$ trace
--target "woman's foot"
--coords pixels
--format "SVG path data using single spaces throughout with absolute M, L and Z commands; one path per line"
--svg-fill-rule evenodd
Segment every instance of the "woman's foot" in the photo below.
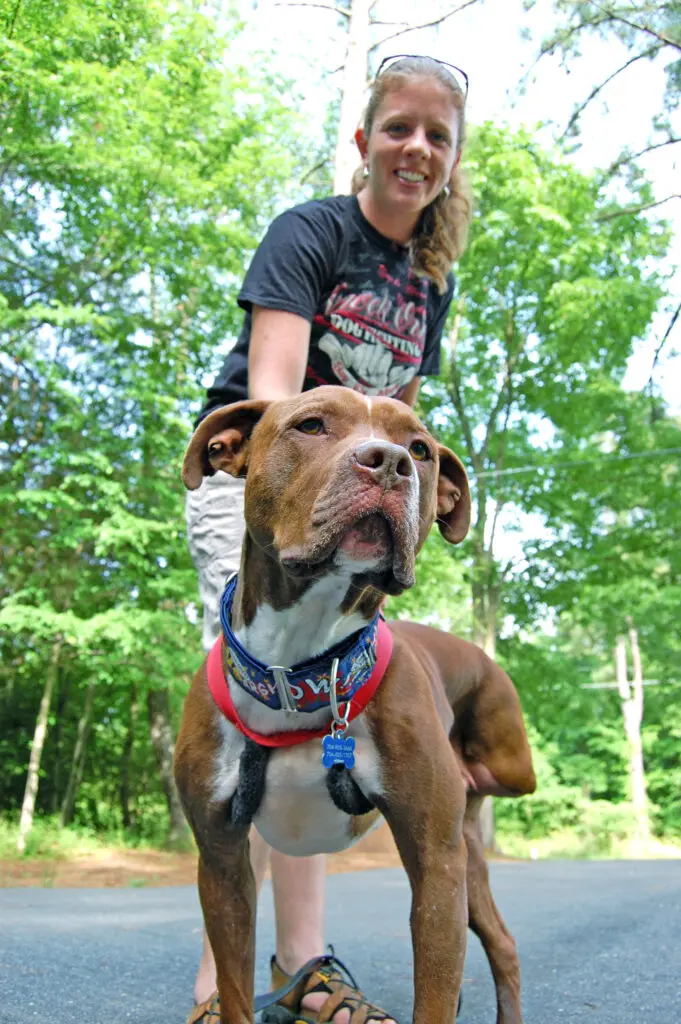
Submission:
M 357 1019 L 367 1023 L 395 1024 L 392 1018 L 381 1008 L 370 1003 L 358 987 L 353 977 L 344 964 L 332 955 L 326 955 L 302 978 L 291 992 L 272 1007 L 264 1010 L 262 1014 L 263 1024 L 287 1024 L 286 1015 L 280 1011 L 287 1011 L 290 1024 L 301 1018 L 313 1022 L 332 1021 L 336 1024 L 354 1024 Z M 272 990 L 285 985 L 293 976 L 283 970 L 274 956 L 271 962 Z

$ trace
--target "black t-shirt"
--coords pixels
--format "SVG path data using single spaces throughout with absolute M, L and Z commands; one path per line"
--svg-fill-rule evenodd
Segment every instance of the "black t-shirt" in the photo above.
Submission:
M 255 254 L 237 301 L 245 311 L 244 323 L 234 348 L 230 351 L 211 388 L 199 420 L 213 409 L 248 397 L 248 357 L 252 305 L 299 314 L 311 323 L 310 347 L 303 391 L 324 384 L 340 384 L 370 396 L 381 395 L 399 397 L 413 377 L 439 373 L 441 336 L 453 291 L 453 277 L 450 272 L 445 293 L 440 296 L 434 283 L 412 271 L 409 249 L 382 236 L 365 218 L 354 195 L 307 202 L 284 213 L 273 222 Z

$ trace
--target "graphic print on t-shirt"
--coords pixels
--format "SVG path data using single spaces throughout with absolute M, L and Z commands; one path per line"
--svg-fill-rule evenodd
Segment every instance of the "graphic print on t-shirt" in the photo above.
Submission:
M 321 313 L 315 316 L 308 374 L 313 379 L 328 379 L 328 374 L 320 373 L 321 367 L 315 367 L 315 348 L 326 355 L 333 375 L 340 384 L 367 395 L 399 396 L 421 367 L 426 338 L 428 281 L 414 274 L 409 266 L 407 274 L 391 274 L 383 262 L 377 266 L 367 253 L 355 253 L 355 262 L 329 296 Z

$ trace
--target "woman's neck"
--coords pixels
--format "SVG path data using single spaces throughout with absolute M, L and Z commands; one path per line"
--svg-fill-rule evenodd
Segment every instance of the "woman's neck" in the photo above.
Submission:
M 408 213 L 397 213 L 386 210 L 377 205 L 369 189 L 365 187 L 356 195 L 362 212 L 368 222 L 383 236 L 402 245 L 408 245 L 414 232 L 420 214 Z

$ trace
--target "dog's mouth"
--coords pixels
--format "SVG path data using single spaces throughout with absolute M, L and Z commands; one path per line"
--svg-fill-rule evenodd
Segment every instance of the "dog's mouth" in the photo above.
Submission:
M 353 562 L 371 564 L 374 569 L 378 568 L 380 563 L 391 563 L 395 541 L 393 530 L 388 520 L 377 511 L 361 518 L 354 524 L 349 527 L 341 538 L 336 553 Z
M 299 578 L 319 577 L 328 571 L 347 569 L 367 583 L 387 593 L 399 593 L 413 585 L 413 545 L 406 536 L 407 531 L 388 514 L 375 508 L 330 526 L 303 548 L 291 548 L 280 552 L 281 563 L 289 575 Z

